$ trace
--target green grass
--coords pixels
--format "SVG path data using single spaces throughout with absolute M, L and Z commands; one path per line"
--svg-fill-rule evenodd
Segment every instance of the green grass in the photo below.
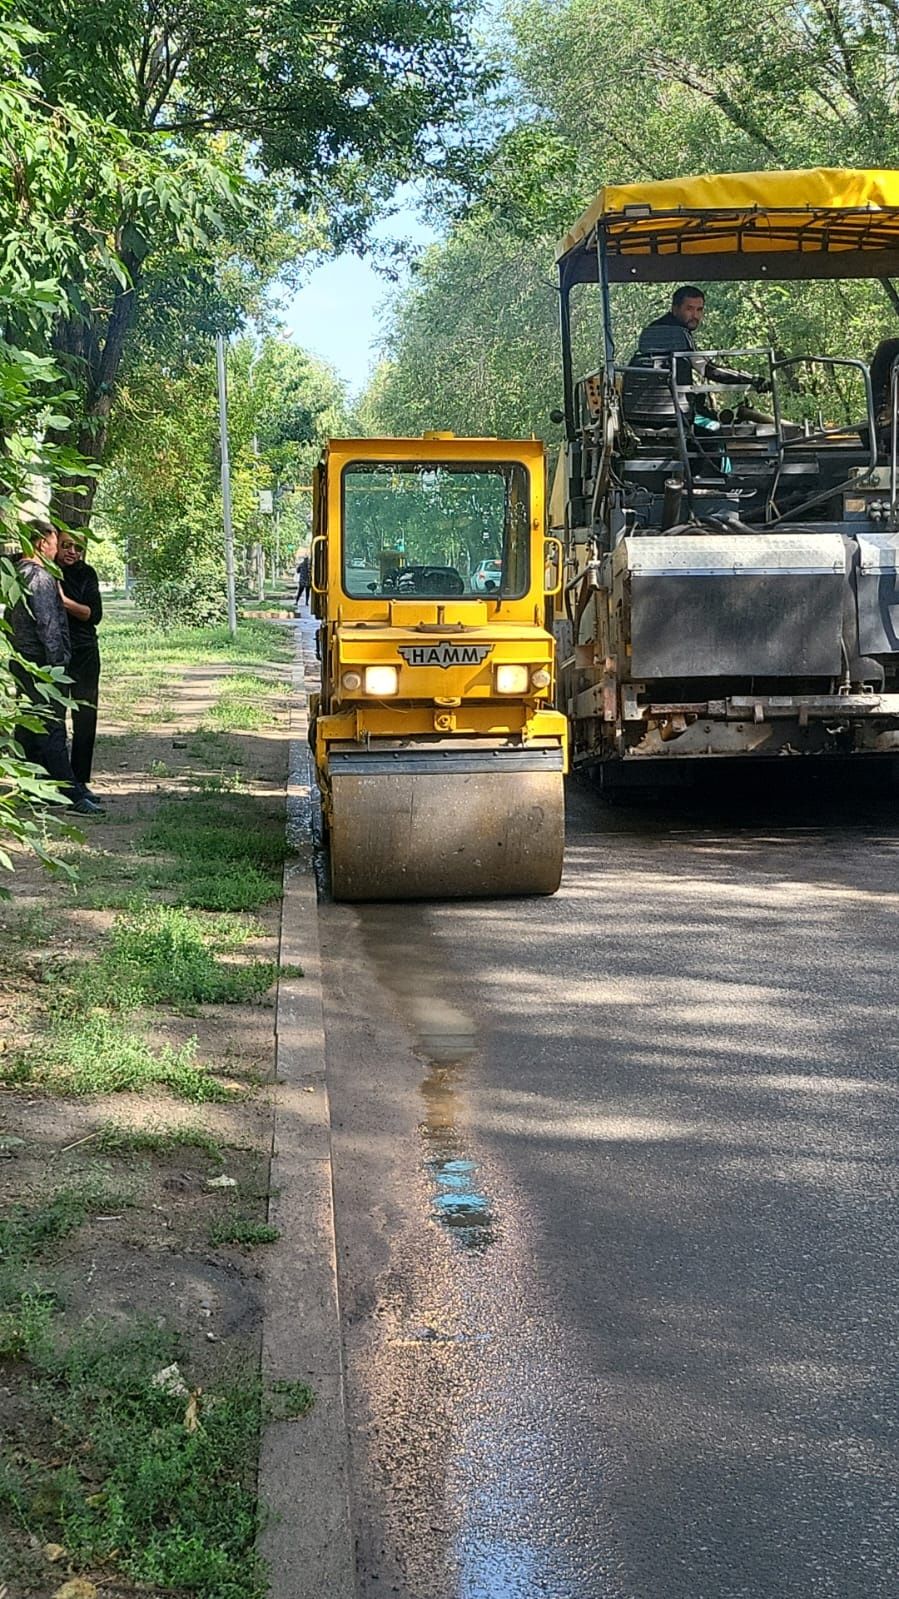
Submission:
M 212 1244 L 216 1246 L 232 1244 L 247 1248 L 274 1243 L 280 1236 L 279 1230 L 271 1224 L 255 1221 L 239 1215 L 232 1215 L 216 1221 L 210 1229 L 209 1237 Z
M 193 774 L 188 779 L 190 787 L 202 793 L 235 793 L 241 790 L 243 780 L 239 772 L 235 770 L 230 772 L 223 768 L 216 772 L 209 772 Z
M 206 868 L 173 866 L 155 868 L 147 875 L 150 886 L 175 893 L 180 904 L 190 908 L 239 912 L 253 910 L 281 895 L 281 880 L 252 866 L 232 864 L 217 870 L 212 862 Z
M 231 638 L 225 626 L 210 628 L 175 628 L 166 632 L 149 627 L 135 616 L 124 620 L 110 618 L 104 622 L 102 637 L 104 669 L 104 705 L 108 718 L 133 726 L 151 720 L 168 719 L 177 682 L 185 667 L 217 661 L 242 663 L 250 667 L 289 657 L 289 647 L 283 628 L 262 620 L 246 620 L 239 623 L 236 640 Z
M 50 1245 L 79 1228 L 90 1215 L 112 1211 L 134 1204 L 132 1196 L 111 1190 L 101 1184 L 62 1190 L 33 1207 L 22 1204 L 12 1207 L 0 1220 L 0 1257 L 5 1265 L 19 1265 L 35 1259 Z
M 261 1383 L 251 1375 L 205 1392 L 193 1388 L 191 1403 L 153 1384 L 154 1374 L 172 1362 L 178 1351 L 169 1334 L 153 1327 L 127 1335 L 83 1333 L 57 1346 L 42 1327 L 26 1349 L 32 1365 L 31 1403 L 53 1424 L 46 1461 L 9 1453 L 0 1480 L 0 1511 L 43 1541 L 57 1541 L 65 1547 L 71 1569 L 112 1568 L 132 1581 L 205 1599 L 263 1599 L 265 1587 L 255 1545 L 260 1520 L 252 1480 L 263 1406 Z
M 155 818 L 142 836 L 139 848 L 148 853 L 168 852 L 190 862 L 250 863 L 262 867 L 280 866 L 288 853 L 282 815 L 267 812 L 260 801 L 248 795 L 214 795 L 193 794 L 186 796 L 171 795 L 162 801 Z
M 156 861 L 125 861 L 94 853 L 83 858 L 79 884 L 72 890 L 75 903 L 85 909 L 144 910 L 151 890 L 169 894 L 181 908 L 227 912 L 249 912 L 281 895 L 281 868 L 288 852 L 282 815 L 250 795 L 217 791 L 165 796 L 154 819 L 144 831 L 137 847 L 146 855 L 157 856 Z
M 124 671 L 137 667 L 142 669 L 148 664 L 165 667 L 175 662 L 188 665 L 205 663 L 211 660 L 263 664 L 274 658 L 289 658 L 292 646 L 284 628 L 267 620 L 246 619 L 239 622 L 236 638 L 232 639 L 225 624 L 210 628 L 174 628 L 164 632 L 151 627 L 136 617 L 123 620 L 111 620 L 103 624 L 104 667 Z
M 155 819 L 142 836 L 139 848 L 154 855 L 174 857 L 167 862 L 162 860 L 148 870 L 144 880 L 153 888 L 170 891 L 181 906 L 222 911 L 249 911 L 281 895 L 280 869 L 288 852 L 282 814 L 267 809 L 256 799 L 244 794 L 192 794 L 186 796 L 170 796 L 161 803 Z
M 111 1121 L 103 1127 L 94 1145 L 103 1154 L 115 1156 L 138 1153 L 166 1156 L 188 1149 L 197 1150 L 211 1160 L 219 1163 L 223 1160 L 224 1147 L 221 1141 L 200 1127 L 176 1126 L 151 1129 L 125 1127 Z
M 0 1360 L 19 1362 L 36 1357 L 37 1353 L 48 1346 L 55 1300 L 53 1295 L 31 1289 L 19 1290 L 20 1276 L 6 1267 L 0 1277 L 0 1289 L 4 1289 L 10 1280 L 14 1286 L 12 1292 L 3 1296 L 4 1309 L 0 1309 Z M 0 1503 L 2 1503 L 2 1480 L 6 1464 L 0 1454 Z
M 243 767 L 246 763 L 246 756 L 240 746 L 221 732 L 201 727 L 188 738 L 188 752 L 192 759 L 202 762 L 209 767 Z
M 74 888 L 73 893 L 74 902 L 77 908 L 88 910 L 126 910 L 137 911 L 149 903 L 148 891 L 153 873 L 146 867 L 124 881 L 91 881 L 89 876 L 90 864 L 86 861 L 83 869 L 84 875 Z
M 164 1005 L 179 1009 L 201 1003 L 247 1003 L 267 992 L 277 977 L 277 965 L 270 961 L 255 960 L 238 965 L 222 963 L 212 951 L 217 947 L 238 947 L 249 935 L 245 923 L 230 922 L 221 917 L 202 918 L 193 910 L 168 905 L 154 905 L 118 917 L 97 958 L 83 965 L 70 992 L 71 1007 L 87 1010 L 97 1007 L 129 1009 L 150 1005 Z
M 224 683 L 217 703 L 205 714 L 204 723 L 211 730 L 255 731 L 270 724 L 273 717 L 273 701 L 285 692 L 282 686 L 266 678 L 251 674 L 232 674 Z
M 168 1045 L 156 1050 L 124 1020 L 96 1013 L 80 1019 L 57 1015 L 47 1033 L 35 1039 L 27 1049 L 9 1058 L 0 1056 L 0 1081 L 11 1086 L 30 1085 L 52 1089 L 56 1093 L 86 1096 L 164 1087 L 177 1096 L 193 1102 L 221 1101 L 231 1097 L 233 1091 L 215 1079 L 195 1059 L 196 1044 L 193 1040 L 175 1050 Z

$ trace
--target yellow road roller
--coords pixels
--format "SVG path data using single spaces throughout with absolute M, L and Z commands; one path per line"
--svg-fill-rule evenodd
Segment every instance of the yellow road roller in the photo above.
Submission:
M 332 891 L 340 901 L 552 894 L 561 880 L 564 826 L 563 776 L 567 760 L 567 720 L 553 708 L 555 644 L 547 625 L 547 600 L 562 584 L 561 546 L 545 537 L 545 460 L 542 443 L 458 438 L 441 432 L 416 439 L 342 439 L 329 442 L 315 475 L 312 556 L 313 611 L 320 619 L 321 694 L 313 701 L 310 729 L 330 846 Z

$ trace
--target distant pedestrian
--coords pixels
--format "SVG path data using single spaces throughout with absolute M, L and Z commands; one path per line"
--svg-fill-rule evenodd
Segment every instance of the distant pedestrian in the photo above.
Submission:
M 299 559 L 296 566 L 296 572 L 297 590 L 294 608 L 298 608 L 302 599 L 308 606 L 310 597 L 311 581 L 311 564 L 308 554 L 303 554 Z
M 69 628 L 58 582 L 46 565 L 57 560 L 58 534 L 51 524 L 37 521 L 28 529 L 34 554 L 19 561 L 16 570 L 25 594 L 13 607 L 10 616 L 12 642 L 21 658 L 38 666 L 68 668 L 71 652 Z M 73 772 L 67 748 L 64 705 L 44 699 L 31 672 L 17 662 L 10 663 L 21 700 L 29 702 L 39 713 L 44 725 L 42 732 L 17 724 L 16 736 L 28 760 L 44 769 L 61 787 L 61 793 L 71 801 L 71 809 L 80 814 L 101 815 L 103 807 L 89 798 Z
M 76 780 L 90 799 L 98 803 L 90 788 L 94 747 L 96 735 L 100 672 L 101 667 L 97 628 L 102 619 L 102 604 L 97 573 L 84 559 L 84 544 L 67 531 L 59 535 L 58 563 L 62 570 L 62 600 L 67 614 L 71 641 L 71 657 L 68 671 L 72 681 L 70 692 L 73 701 L 80 702 L 72 708 L 71 764 Z

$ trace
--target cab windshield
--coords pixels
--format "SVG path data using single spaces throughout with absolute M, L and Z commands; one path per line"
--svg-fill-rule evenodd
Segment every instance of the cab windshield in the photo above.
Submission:
M 421 598 L 455 599 L 520 597 L 527 591 L 530 513 L 528 471 L 519 463 L 476 463 L 368 462 L 351 463 L 342 471 L 344 589 L 350 597 Z

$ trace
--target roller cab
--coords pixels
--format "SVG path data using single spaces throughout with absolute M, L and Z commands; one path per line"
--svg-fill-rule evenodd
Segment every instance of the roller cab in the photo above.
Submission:
M 567 761 L 566 721 L 552 706 L 555 674 L 553 635 L 546 627 L 547 598 L 561 581 L 561 550 L 544 535 L 545 460 L 541 443 L 456 438 L 442 434 L 413 440 L 369 439 L 331 441 L 316 471 L 314 503 L 313 606 L 319 617 L 322 688 L 310 729 L 329 839 L 333 895 L 344 900 L 426 898 L 553 893 L 561 876 L 564 835 L 563 776 Z

